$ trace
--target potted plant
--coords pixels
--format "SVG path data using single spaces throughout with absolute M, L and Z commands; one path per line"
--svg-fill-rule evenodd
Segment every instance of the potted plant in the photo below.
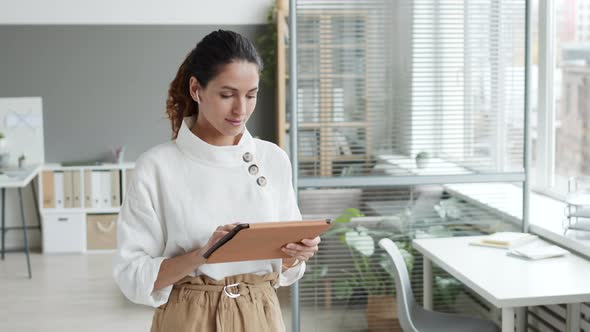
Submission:
M 259 34 L 255 41 L 256 41 L 256 46 L 263 61 L 264 65 L 263 70 L 260 77 L 261 83 L 267 86 L 273 86 L 276 80 L 275 76 L 276 70 L 277 37 L 277 33 L 275 21 L 275 13 L 277 8 L 277 4 L 280 6 L 284 5 L 280 0 L 276 3 L 273 3 L 268 9 L 266 17 L 266 22 L 263 33 Z
M 433 298 L 436 298 L 444 308 L 440 308 L 448 311 L 454 309 L 452 307 L 456 299 L 459 294 L 463 289 L 462 285 L 459 281 L 452 277 L 448 276 L 444 276 L 434 275 Z
M 366 303 L 367 319 L 369 326 L 369 331 L 378 331 L 386 326 L 397 326 L 397 305 L 395 295 L 394 268 L 392 261 L 387 254 L 376 252 L 376 242 L 385 237 L 390 237 L 395 233 L 388 231 L 368 228 L 361 225 L 355 225 L 350 222 L 352 218 L 364 216 L 358 209 L 350 208 L 334 220 L 334 226 L 323 237 L 337 237 L 339 242 L 345 246 L 350 256 L 350 264 L 344 268 L 339 268 L 338 274 L 345 278 L 339 278 L 332 283 L 332 289 L 336 298 L 345 301 L 348 305 L 361 302 Z M 413 257 L 409 252 L 410 243 L 407 241 L 397 242 L 410 271 L 413 265 Z M 326 265 L 319 269 L 316 269 L 319 277 L 331 275 Z
M 442 220 L 457 219 L 461 218 L 462 214 L 459 204 L 458 200 L 455 198 L 451 198 L 447 199 L 443 199 L 438 203 L 434 205 L 434 209 Z
M 4 168 L 8 166 L 10 154 L 9 152 L 5 151 L 6 144 L 7 144 L 5 136 L 1 131 L 0 134 L 0 168 Z
M 6 146 L 6 140 L 5 136 L 1 131 L 0 134 L 0 149 L 4 149 Z
M 429 163 L 430 156 L 427 152 L 423 151 L 419 153 L 415 156 L 416 167 L 421 169 L 427 167 Z

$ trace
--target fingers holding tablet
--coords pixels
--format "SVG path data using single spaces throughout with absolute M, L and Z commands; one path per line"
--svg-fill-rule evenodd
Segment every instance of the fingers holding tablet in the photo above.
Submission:
M 313 257 L 319 248 L 318 246 L 322 239 L 319 236 L 312 239 L 304 239 L 300 242 L 296 243 L 289 243 L 282 248 L 282 251 L 294 258 L 301 260 L 306 261 Z

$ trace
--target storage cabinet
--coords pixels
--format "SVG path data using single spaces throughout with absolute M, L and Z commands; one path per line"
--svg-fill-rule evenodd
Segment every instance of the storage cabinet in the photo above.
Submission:
M 42 247 L 43 253 L 78 253 L 86 251 L 86 237 L 82 235 L 86 232 L 85 221 L 85 214 L 82 212 L 58 212 L 54 213 L 50 212 L 42 214 Z
M 133 173 L 134 163 L 123 163 L 121 164 L 106 164 L 94 166 L 71 166 L 66 167 L 56 164 L 46 164 L 39 177 L 39 202 L 42 202 L 41 215 L 43 226 L 43 241 L 42 245 L 44 253 L 67 253 L 108 252 L 116 249 L 117 237 L 116 233 L 117 227 L 116 222 L 118 214 Z

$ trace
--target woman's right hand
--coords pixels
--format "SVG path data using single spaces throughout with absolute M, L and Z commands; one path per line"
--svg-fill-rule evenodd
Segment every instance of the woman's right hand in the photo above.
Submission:
M 224 225 L 217 227 L 207 242 L 206 245 L 198 249 L 193 249 L 189 252 L 184 254 L 169 258 L 163 260 L 157 277 L 154 283 L 154 289 L 158 290 L 173 284 L 187 275 L 193 272 L 199 266 L 206 263 L 206 259 L 202 256 L 206 251 L 236 226 L 237 224 Z
M 235 224 L 229 224 L 220 226 L 216 228 L 216 229 L 210 237 L 206 244 L 198 250 L 198 254 L 202 257 L 208 250 L 224 236 L 227 234 L 234 228 L 239 224 L 237 223 L 233 223 Z

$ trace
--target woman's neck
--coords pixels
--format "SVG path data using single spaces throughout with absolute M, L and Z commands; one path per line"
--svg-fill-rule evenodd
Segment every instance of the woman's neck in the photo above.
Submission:
M 235 136 L 230 136 L 224 135 L 215 128 L 206 120 L 201 117 L 197 117 L 197 119 L 194 123 L 190 130 L 194 134 L 202 140 L 209 144 L 217 146 L 226 146 L 237 145 L 242 137 L 243 133 L 241 133 Z

